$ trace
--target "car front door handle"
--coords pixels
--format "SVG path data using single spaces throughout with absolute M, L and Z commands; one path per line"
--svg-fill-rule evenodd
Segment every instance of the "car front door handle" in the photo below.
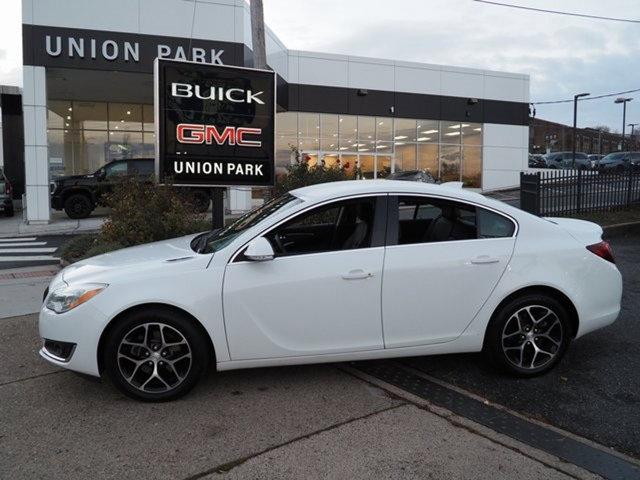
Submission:
M 497 263 L 500 261 L 498 258 L 487 256 L 489 255 L 483 255 L 475 258 L 471 260 L 472 265 L 473 264 L 490 264 Z
M 374 274 L 370 272 L 365 271 L 362 269 L 354 269 L 342 275 L 342 278 L 346 280 L 352 280 L 365 279 L 373 277 Z

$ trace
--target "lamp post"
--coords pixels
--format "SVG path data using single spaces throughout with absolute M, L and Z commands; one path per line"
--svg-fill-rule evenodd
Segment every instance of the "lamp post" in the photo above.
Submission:
M 625 137 L 626 115 L 626 103 L 632 100 L 632 98 L 618 97 L 613 103 L 618 104 L 622 103 L 623 105 L 623 120 L 622 137 L 621 148 L 623 152 L 624 150 Z
M 572 133 L 573 139 L 572 144 L 573 142 L 572 161 L 572 168 L 576 169 L 575 168 L 576 143 L 576 135 L 577 113 L 577 102 L 580 97 L 585 97 L 591 94 L 589 93 L 582 93 L 574 95 L 574 106 L 573 125 L 573 129 Z
M 638 123 L 631 123 L 627 125 L 631 127 L 631 129 L 630 138 L 633 144 L 633 147 L 635 150 L 636 146 L 636 140 L 634 137 L 634 130 L 636 125 L 637 127 Z

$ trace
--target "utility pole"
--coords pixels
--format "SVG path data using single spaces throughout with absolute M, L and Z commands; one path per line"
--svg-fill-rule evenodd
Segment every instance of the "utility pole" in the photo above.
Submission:
M 636 143 L 637 143 L 635 138 L 634 135 L 635 126 L 639 125 L 637 124 L 639 123 L 631 123 L 627 125 L 631 127 L 630 138 L 631 141 L 633 146 L 632 149 L 636 149 Z
M 251 0 L 250 4 L 251 24 L 252 38 L 253 58 L 254 68 L 263 69 L 267 68 L 266 56 L 265 35 L 264 23 L 263 6 L 262 0 Z
M 632 98 L 628 98 L 620 97 L 613 102 L 617 104 L 623 103 L 623 118 L 622 133 L 621 150 L 624 151 L 625 143 L 625 138 L 626 116 L 626 103 L 632 100 Z
M 574 95 L 574 104 L 573 127 L 572 134 L 573 138 L 572 145 L 573 143 L 572 158 L 572 168 L 575 169 L 576 144 L 576 134 L 577 126 L 576 128 L 577 120 L 577 102 L 580 97 L 584 97 L 590 95 L 590 93 L 582 93 Z

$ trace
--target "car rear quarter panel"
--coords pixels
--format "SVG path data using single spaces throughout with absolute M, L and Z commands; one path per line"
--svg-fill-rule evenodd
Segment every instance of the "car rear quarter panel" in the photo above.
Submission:
M 570 235 L 559 227 L 536 217 L 519 219 L 519 231 L 512 258 L 502 278 L 493 293 L 464 334 L 466 336 L 483 337 L 491 317 L 501 302 L 510 295 L 525 288 L 539 286 L 550 287 L 563 293 L 573 303 L 578 315 L 578 337 L 615 321 L 619 312 L 622 289 L 621 275 L 615 265 L 596 256 Z

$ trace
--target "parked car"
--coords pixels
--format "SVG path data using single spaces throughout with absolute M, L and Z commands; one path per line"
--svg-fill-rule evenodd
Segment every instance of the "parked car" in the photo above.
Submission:
M 39 355 L 54 365 L 94 376 L 107 375 L 124 394 L 147 401 L 172 400 L 191 389 L 211 364 L 219 370 L 482 351 L 506 372 L 525 377 L 541 374 L 556 365 L 574 339 L 614 322 L 620 310 L 622 280 L 608 244 L 601 239 L 602 228 L 594 223 L 566 218 L 544 219 L 476 193 L 449 186 L 415 182 L 372 180 L 327 183 L 294 190 L 270 201 L 222 229 L 120 250 L 80 261 L 62 270 L 49 284 L 39 316 L 39 332 L 44 342 Z
M 6 217 L 10 217 L 14 216 L 14 207 L 12 195 L 13 191 L 12 186 L 10 182 L 5 175 L 1 166 L 0 169 L 0 210 L 2 210 Z
M 615 152 L 607 155 L 598 162 L 597 167 L 599 171 L 623 171 L 627 169 L 640 167 L 640 152 Z
M 573 152 L 554 152 L 546 155 L 545 160 L 548 168 L 565 169 L 584 169 L 591 168 L 591 163 L 586 153 L 576 152 L 575 157 L 575 166 L 573 163 Z
M 154 159 L 134 159 L 116 160 L 106 164 L 95 172 L 91 174 L 57 177 L 51 184 L 51 206 L 56 210 L 64 210 L 69 217 L 73 219 L 87 218 L 97 206 L 103 204 L 105 195 L 111 192 L 116 183 L 126 176 L 132 176 L 142 182 L 151 181 L 154 170 Z M 206 212 L 209 206 L 210 194 L 206 188 L 199 189 L 193 188 L 188 190 L 183 190 L 198 212 Z
M 529 168 L 547 168 L 547 163 L 546 163 L 544 155 L 540 154 L 529 154 L 528 157 L 528 164 Z
M 421 170 L 406 170 L 404 171 L 397 171 L 387 176 L 386 179 L 390 180 L 413 181 L 427 183 L 436 183 L 436 180 L 430 172 Z

